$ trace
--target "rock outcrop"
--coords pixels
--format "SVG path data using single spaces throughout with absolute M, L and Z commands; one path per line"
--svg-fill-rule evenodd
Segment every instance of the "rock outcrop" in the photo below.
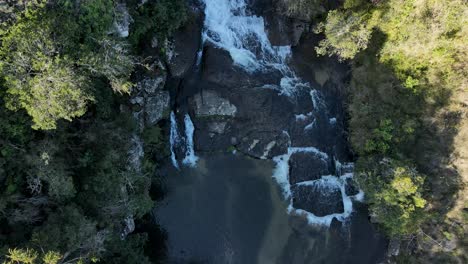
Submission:
M 171 40 L 166 44 L 167 56 L 167 63 L 170 74 L 174 77 L 181 78 L 185 76 L 191 67 L 195 64 L 197 57 L 197 52 L 201 46 L 201 32 L 203 25 L 203 20 L 204 18 L 202 10 L 198 9 L 191 9 L 189 16 L 189 21 L 180 29 L 175 32 Z
M 141 81 L 136 84 L 132 97 L 130 101 L 134 106 L 135 111 L 134 112 L 141 126 L 152 126 L 156 124 L 161 120 L 168 115 L 170 105 L 170 96 L 168 91 L 164 89 L 166 81 L 166 75 L 164 66 L 159 61 L 153 63 L 149 70 L 145 70 L 141 77 Z
M 291 184 L 295 184 L 300 182 L 316 180 L 320 179 L 322 176 L 330 174 L 327 161 L 313 153 L 309 152 L 298 152 L 292 154 L 289 160 L 289 169 L 290 167 L 289 176 L 289 180 Z
M 344 206 L 342 198 L 342 194 L 339 186 L 331 185 L 327 185 L 321 184 L 321 181 L 319 181 L 315 184 L 297 184 L 292 187 L 293 199 L 293 204 L 294 208 L 301 209 L 305 210 L 312 213 L 316 216 L 324 216 L 332 214 L 339 214 L 344 212 Z

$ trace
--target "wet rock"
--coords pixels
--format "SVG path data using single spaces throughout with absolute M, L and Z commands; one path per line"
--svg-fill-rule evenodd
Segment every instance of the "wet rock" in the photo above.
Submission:
M 226 128 L 227 122 L 218 122 L 214 121 L 209 124 L 208 131 L 212 133 L 220 134 L 224 133 L 224 132 Z
M 293 185 L 291 189 L 293 194 L 293 204 L 294 208 L 301 209 L 305 210 L 312 213 L 317 216 L 324 216 L 336 213 L 344 213 L 344 207 L 342 199 L 342 195 L 339 186 L 329 185 L 325 186 L 320 184 L 305 185 L 297 184 L 298 185 Z
M 198 152 L 221 152 L 227 149 L 232 145 L 230 141 L 231 137 L 229 124 L 227 121 L 212 119 L 194 119 L 194 123 L 197 129 L 195 133 L 194 139 L 195 149 Z
M 342 227 L 343 223 L 340 221 L 335 217 L 334 217 L 331 222 L 330 226 L 330 230 L 337 231 L 339 231 Z
M 152 96 L 149 96 L 146 100 L 145 106 L 146 120 L 147 125 L 153 125 L 160 121 L 169 110 L 170 97 L 168 91 L 159 91 Z
M 239 87 L 260 87 L 266 84 L 279 84 L 282 77 L 279 72 L 275 72 L 264 74 L 258 72 L 254 74 L 251 74 L 233 64 L 233 61 L 228 51 L 223 50 L 213 46 L 212 44 L 207 44 L 204 49 L 203 71 L 202 78 L 207 81 L 221 86 L 238 88 Z
M 304 31 L 309 30 L 309 24 L 302 21 L 291 18 L 284 16 L 279 15 L 273 12 L 269 12 L 265 17 L 266 21 L 266 30 L 270 41 L 272 45 L 279 46 L 297 46 L 302 35 Z
M 166 50 L 170 52 L 167 57 L 170 74 L 174 77 L 183 77 L 194 64 L 197 56 L 197 52 L 200 48 L 201 44 L 201 32 L 203 25 L 203 11 L 196 9 L 192 9 L 190 16 L 189 21 L 180 29 L 174 33 L 173 40 L 171 42 L 172 46 Z
M 263 159 L 270 159 L 276 156 L 286 153 L 289 141 L 289 138 L 285 134 L 278 131 L 252 131 L 249 136 L 243 137 L 241 141 L 237 147 L 241 152 L 253 157 Z
M 298 152 L 292 154 L 289 160 L 289 180 L 291 184 L 306 181 L 316 180 L 321 178 L 321 176 L 328 175 L 330 174 L 327 161 L 324 160 L 315 154 L 306 152 Z
M 236 115 L 237 110 L 236 106 L 230 103 L 230 101 L 222 97 L 214 91 L 208 90 L 195 95 L 193 99 L 193 105 L 196 117 L 222 116 L 228 116 L 232 117 Z
M 353 179 L 349 178 L 347 178 L 345 184 L 345 192 L 347 196 L 353 196 L 359 193 L 359 189 L 356 185 L 356 184 Z

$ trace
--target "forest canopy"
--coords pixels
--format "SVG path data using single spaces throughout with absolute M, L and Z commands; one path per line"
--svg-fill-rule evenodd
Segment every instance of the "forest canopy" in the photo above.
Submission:
M 156 155 L 163 155 L 165 146 L 159 127 L 151 128 L 158 136 L 153 138 L 147 151 L 152 151 L 142 169 L 132 166 L 128 156 L 136 135 L 140 132 L 127 106 L 137 65 L 142 65 L 138 46 L 142 39 L 156 36 L 163 41 L 174 30 L 183 24 L 187 6 L 183 0 L 172 1 L 154 0 L 141 5 L 139 1 L 89 0 L 27 0 L 0 2 L 0 256 L 0 262 L 33 264 L 84 263 L 150 263 L 150 258 L 145 250 L 149 235 L 144 231 L 134 232 L 136 223 L 143 223 L 155 204 L 149 192 L 153 181 Z M 129 26 L 130 37 L 123 36 L 116 27 L 122 16 L 122 10 L 126 10 L 134 16 Z M 155 14 L 150 19 L 160 27 L 141 28 L 148 14 Z

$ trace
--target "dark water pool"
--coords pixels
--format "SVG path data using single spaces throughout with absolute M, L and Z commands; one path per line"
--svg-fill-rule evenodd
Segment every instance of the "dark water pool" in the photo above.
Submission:
M 168 233 L 167 243 L 169 263 L 237 263 L 241 264 L 260 263 L 378 263 L 384 256 L 387 241 L 377 233 L 367 219 L 367 214 L 363 205 L 355 204 L 355 210 L 349 222 L 342 225 L 334 225 L 329 228 L 309 226 L 303 217 L 287 215 L 287 205 L 276 182 L 271 178 L 274 162 L 248 158 L 241 155 L 227 154 L 218 154 L 205 157 L 201 157 L 196 168 L 185 168 L 180 172 L 175 171 L 166 176 L 168 192 L 165 199 L 159 203 L 155 210 L 156 220 Z

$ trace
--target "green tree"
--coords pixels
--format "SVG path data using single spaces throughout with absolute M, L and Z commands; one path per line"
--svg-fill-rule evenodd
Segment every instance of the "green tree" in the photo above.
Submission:
M 379 165 L 372 170 L 367 169 L 357 177 L 366 194 L 367 200 L 369 202 L 371 213 L 377 222 L 381 224 L 388 233 L 393 236 L 413 234 L 417 231 L 424 218 L 423 210 L 426 204 L 426 200 L 422 197 L 424 177 L 417 172 L 416 169 L 389 159 L 384 159 L 379 162 Z
M 317 54 L 322 55 L 336 55 L 341 59 L 352 59 L 360 51 L 366 49 L 370 40 L 374 24 L 375 19 L 371 19 L 373 15 L 366 12 L 354 12 L 347 10 L 334 10 L 329 12 L 325 23 L 320 23 L 316 29 L 316 33 L 324 33 L 327 37 L 320 42 L 316 49 Z
M 53 35 L 47 25 L 37 23 L 36 19 L 40 15 L 35 13 L 28 15 L 10 28 L 7 35 L 2 38 L 2 46 L 0 50 L 0 55 L 3 59 L 0 65 L 0 70 L 4 76 L 7 89 L 5 99 L 7 107 L 14 110 L 25 109 L 32 118 L 34 123 L 33 128 L 38 129 L 54 129 L 57 120 L 62 118 L 68 120 L 84 114 L 87 103 L 92 99 L 85 90 L 85 79 L 76 73 L 71 60 L 58 57 L 59 51 L 53 41 Z
M 22 250 L 24 249 L 9 249 L 8 251 L 6 264 L 34 264 L 36 259 L 38 258 L 38 255 L 36 251 L 28 249 Z
M 88 106 L 93 100 L 93 90 L 91 86 L 91 79 L 95 77 L 105 77 L 115 91 L 128 93 L 132 85 L 128 80 L 133 69 L 134 59 L 128 52 L 128 46 L 125 41 L 108 36 L 107 32 L 112 25 L 113 13 L 113 1 L 77 1 L 64 0 L 53 2 L 43 0 L 37 5 L 29 5 L 22 16 L 3 34 L 0 50 L 0 72 L 4 79 L 7 90 L 4 96 L 6 106 L 11 110 L 25 109 L 32 118 L 34 129 L 50 130 L 56 128 L 56 124 L 59 119 L 71 120 L 84 114 Z

